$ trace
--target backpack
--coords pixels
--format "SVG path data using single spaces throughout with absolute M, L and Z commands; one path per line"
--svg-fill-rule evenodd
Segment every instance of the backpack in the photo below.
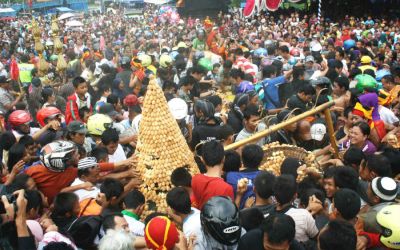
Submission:
M 99 235 L 102 224 L 102 218 L 99 216 L 83 216 L 78 218 L 72 223 L 68 229 L 68 232 L 74 241 L 77 247 L 84 249 L 89 249 L 95 247 L 95 240 Z

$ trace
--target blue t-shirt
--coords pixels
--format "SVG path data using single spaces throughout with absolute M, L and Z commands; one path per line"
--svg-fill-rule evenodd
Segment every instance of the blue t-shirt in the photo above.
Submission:
M 257 168 L 257 170 L 250 170 L 246 169 L 246 170 L 238 172 L 228 172 L 226 178 L 226 182 L 232 186 L 236 196 L 237 185 L 238 181 L 243 178 L 247 178 L 248 179 L 248 183 L 247 190 L 244 194 L 240 203 L 240 209 L 244 208 L 244 204 L 248 198 L 255 195 L 253 191 L 253 184 L 254 180 L 259 173 L 260 172 Z
M 280 108 L 281 106 L 279 98 L 278 86 L 286 82 L 286 80 L 285 76 L 280 76 L 275 78 L 269 79 L 270 78 L 265 79 L 260 83 L 259 84 L 258 89 L 256 85 L 256 90 L 258 93 L 259 97 L 262 101 L 264 105 L 264 106 L 267 110 L 272 109 Z M 266 91 L 268 93 L 263 93 Z
M 242 81 L 236 89 L 236 94 L 246 93 L 250 91 L 253 91 L 254 90 L 254 86 L 251 82 L 247 81 Z

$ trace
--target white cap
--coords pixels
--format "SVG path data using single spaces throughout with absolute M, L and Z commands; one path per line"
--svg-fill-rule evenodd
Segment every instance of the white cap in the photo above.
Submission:
M 324 124 L 320 123 L 316 123 L 312 125 L 310 131 L 312 139 L 319 141 L 322 141 L 323 138 L 326 133 L 326 126 Z
M 184 118 L 188 115 L 188 106 L 186 102 L 183 99 L 179 98 L 172 98 L 168 103 L 169 108 L 175 120 L 180 120 Z

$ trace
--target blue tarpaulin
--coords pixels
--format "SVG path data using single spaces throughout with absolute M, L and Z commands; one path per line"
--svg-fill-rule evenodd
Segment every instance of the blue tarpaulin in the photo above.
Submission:
M 0 17 L 15 17 L 16 15 L 16 11 L 14 9 L 10 8 L 0 8 Z

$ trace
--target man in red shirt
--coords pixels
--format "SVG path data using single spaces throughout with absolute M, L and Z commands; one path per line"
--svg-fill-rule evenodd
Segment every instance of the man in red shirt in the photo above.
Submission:
M 202 149 L 202 160 L 205 165 L 207 170 L 205 174 L 198 174 L 192 177 L 192 187 L 193 193 L 198 204 L 198 208 L 201 210 L 204 204 L 211 198 L 215 196 L 227 196 L 234 200 L 234 194 L 232 186 L 228 184 L 221 178 L 223 166 L 224 158 L 224 150 L 223 146 L 220 142 L 214 141 L 210 141 L 203 144 Z

